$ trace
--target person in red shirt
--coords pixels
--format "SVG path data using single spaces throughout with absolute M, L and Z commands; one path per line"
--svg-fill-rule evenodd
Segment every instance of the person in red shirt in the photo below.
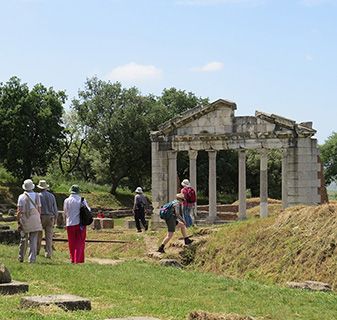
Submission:
M 185 222 L 186 227 L 189 227 L 193 225 L 193 221 L 191 216 L 191 212 L 193 209 L 195 205 L 196 201 L 196 195 L 195 191 L 192 187 L 188 179 L 184 179 L 181 184 L 184 187 L 181 189 L 181 193 L 184 194 L 185 199 L 182 204 L 183 214 L 183 218 Z

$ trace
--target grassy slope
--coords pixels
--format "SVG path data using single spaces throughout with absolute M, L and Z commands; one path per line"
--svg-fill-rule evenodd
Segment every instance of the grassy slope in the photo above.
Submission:
M 194 265 L 205 271 L 210 271 L 232 277 L 257 279 L 269 282 L 277 282 L 281 283 L 294 280 L 314 280 L 327 282 L 336 287 L 337 283 L 337 252 L 336 248 L 337 236 L 337 205 L 310 206 L 312 207 L 301 206 L 287 209 L 283 213 L 276 205 L 272 207 L 274 214 L 270 217 L 262 220 L 255 218 L 240 223 L 223 226 L 216 232 L 211 234 L 206 244 L 197 249 Z M 249 212 L 254 216 L 259 208 L 254 208 Z

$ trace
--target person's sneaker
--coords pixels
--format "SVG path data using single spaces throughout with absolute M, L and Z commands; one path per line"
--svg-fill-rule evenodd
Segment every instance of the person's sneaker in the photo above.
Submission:
M 157 251 L 157 252 L 164 253 L 165 253 L 164 246 L 160 246 Z
M 184 239 L 185 245 L 188 245 L 192 243 L 194 241 L 188 238 L 186 238 Z
M 143 231 L 141 230 L 137 230 L 138 233 L 141 233 Z

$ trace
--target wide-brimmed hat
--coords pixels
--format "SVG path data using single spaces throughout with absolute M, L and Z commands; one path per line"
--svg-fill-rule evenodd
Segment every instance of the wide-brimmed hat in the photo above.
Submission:
M 23 184 L 22 187 L 25 191 L 30 191 L 34 189 L 35 187 L 35 185 L 31 179 L 26 179 Z
M 80 187 L 77 185 L 72 185 L 70 189 L 69 190 L 70 193 L 72 194 L 76 194 L 80 193 Z
M 135 191 L 135 193 L 143 193 L 143 191 L 141 187 L 137 187 Z
M 48 189 L 49 187 L 49 186 L 46 181 L 47 180 L 40 180 L 37 186 L 39 189 Z
M 188 179 L 184 179 L 181 183 L 182 186 L 185 187 L 190 187 L 191 185 Z
M 180 193 L 176 194 L 176 199 L 179 200 L 184 201 L 185 199 L 185 197 L 183 193 Z

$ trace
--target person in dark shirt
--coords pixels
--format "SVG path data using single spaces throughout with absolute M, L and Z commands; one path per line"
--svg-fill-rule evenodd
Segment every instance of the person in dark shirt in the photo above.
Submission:
M 136 194 L 134 198 L 133 212 L 137 230 L 137 232 L 142 232 L 141 224 L 142 224 L 146 232 L 147 229 L 148 231 L 148 225 L 145 219 L 145 209 L 147 205 L 147 201 L 145 195 L 144 197 L 143 191 L 141 187 L 137 187 L 135 191 Z

